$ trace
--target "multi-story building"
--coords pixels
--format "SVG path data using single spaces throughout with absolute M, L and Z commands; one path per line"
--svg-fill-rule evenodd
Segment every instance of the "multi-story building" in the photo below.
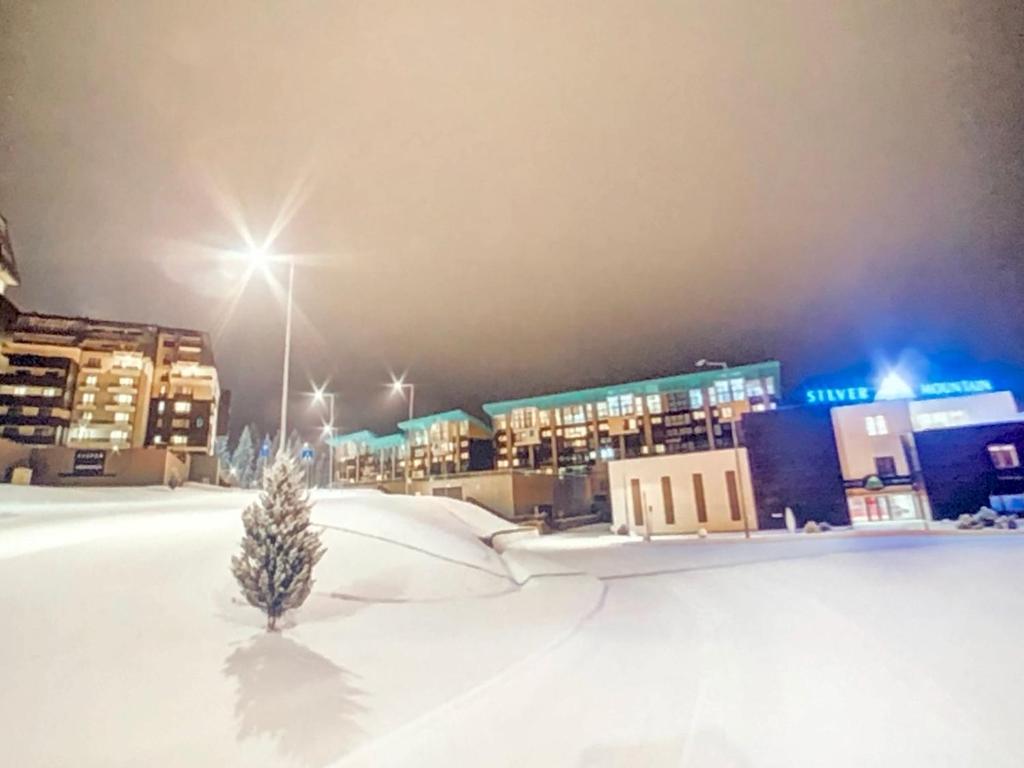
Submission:
M 780 364 L 774 360 L 760 363 L 494 403 L 482 406 L 494 423 L 497 468 L 530 469 L 554 472 L 584 468 L 601 461 L 726 448 L 734 446 L 734 433 L 744 413 L 775 409 L 780 386 Z
M 484 422 L 462 410 L 453 410 L 400 422 L 398 426 L 405 433 L 411 453 L 411 478 L 416 479 L 456 474 L 493 468 L 494 451 L 491 429 Z
M 156 348 L 152 392 L 152 406 L 149 410 L 146 445 L 167 445 L 175 450 L 187 452 L 212 453 L 217 432 L 220 395 L 218 376 L 209 339 L 205 334 L 192 330 L 157 328 L 156 333 Z
M 0 428 L 4 437 L 18 442 L 88 448 L 127 448 L 161 444 L 183 453 L 212 453 L 216 427 L 219 386 L 208 338 L 202 333 L 146 325 L 20 312 L 0 338 Z
M 331 440 L 335 450 L 336 481 L 348 484 L 370 484 L 398 480 L 404 478 L 404 464 L 406 448 L 406 436 L 400 433 L 380 436 L 369 430 L 361 431 L 337 436 Z

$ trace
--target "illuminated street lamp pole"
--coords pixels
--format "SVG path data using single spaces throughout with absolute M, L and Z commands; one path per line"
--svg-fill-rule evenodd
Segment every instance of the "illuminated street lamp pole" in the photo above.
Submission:
M 739 419 L 733 418 L 731 431 L 733 446 L 738 499 L 740 504 L 745 538 L 750 539 L 750 529 L 743 485 L 743 476 L 741 466 L 737 427 Z M 705 359 L 699 359 L 695 364 L 697 368 L 716 367 L 725 371 L 729 367 L 727 363 Z M 713 432 L 711 438 L 712 442 L 714 438 Z
M 403 378 L 393 379 L 391 385 L 392 393 L 404 396 L 404 392 L 407 388 L 409 393 L 408 399 L 409 405 L 408 414 L 408 418 L 411 422 L 414 416 L 414 407 L 415 387 L 413 383 L 409 382 L 405 382 Z M 411 436 L 412 432 L 407 440 L 407 452 L 405 466 L 405 492 L 407 496 L 410 492 L 411 476 L 412 452 Z
M 335 457 L 333 440 L 335 425 L 335 406 L 336 394 L 326 392 L 327 383 L 320 387 L 314 386 L 313 400 L 315 404 L 321 405 L 326 403 L 328 407 L 328 422 L 322 427 L 322 439 L 328 444 L 329 462 L 328 488 L 333 487 L 333 483 L 335 467 L 334 461 Z
M 294 286 L 295 272 L 295 263 L 293 258 L 286 257 L 288 264 L 288 281 L 286 305 L 286 316 L 284 350 L 282 370 L 282 393 L 281 397 L 279 434 L 280 434 L 279 454 L 284 453 L 287 439 L 287 417 L 289 385 Z M 267 273 L 274 259 L 265 249 L 253 246 L 249 251 L 247 257 L 252 268 L 258 268 Z
M 289 269 L 286 311 L 285 345 L 284 349 L 280 425 L 280 438 L 279 453 L 284 453 L 287 436 L 287 419 L 289 384 L 293 305 L 293 296 L 295 269 L 294 259 L 288 258 Z

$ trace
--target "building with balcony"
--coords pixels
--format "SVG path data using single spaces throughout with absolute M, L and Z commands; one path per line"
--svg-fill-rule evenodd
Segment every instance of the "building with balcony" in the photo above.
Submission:
M 553 473 L 584 469 L 611 460 L 731 448 L 734 444 L 734 434 L 744 413 L 775 409 L 780 388 L 780 365 L 775 360 L 732 368 L 706 371 L 486 404 L 482 407 L 493 421 L 497 468 L 530 469 Z
M 0 336 L 0 435 L 15 442 L 101 449 L 117 449 L 162 445 L 181 453 L 212 453 L 216 427 L 219 386 L 208 338 L 200 332 L 166 329 L 155 326 L 34 313 L 19 313 Z
M 212 454 L 218 427 L 220 392 L 217 370 L 214 363 L 210 341 L 206 334 L 191 330 L 158 328 L 156 332 L 156 341 L 151 404 L 149 408 L 145 444 L 153 446 L 168 446 L 176 451 Z
M 451 475 L 493 468 L 494 455 L 493 436 L 491 428 L 481 420 L 462 410 L 451 410 L 400 422 L 397 427 L 405 434 L 411 458 L 411 478 L 416 479 Z

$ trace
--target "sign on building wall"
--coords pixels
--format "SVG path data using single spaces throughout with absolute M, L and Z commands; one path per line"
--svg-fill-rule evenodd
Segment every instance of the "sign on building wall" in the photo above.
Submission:
M 805 391 L 805 402 L 810 405 L 839 405 L 871 402 L 877 399 L 895 399 L 891 397 L 880 396 L 881 392 L 877 388 L 860 385 L 846 387 L 809 389 Z M 908 390 L 907 395 L 922 398 L 929 398 L 976 394 L 994 391 L 994 385 L 990 380 L 979 379 L 937 382 L 926 382 Z
M 105 468 L 106 450 L 75 450 L 72 474 L 76 476 L 102 476 L 105 472 Z

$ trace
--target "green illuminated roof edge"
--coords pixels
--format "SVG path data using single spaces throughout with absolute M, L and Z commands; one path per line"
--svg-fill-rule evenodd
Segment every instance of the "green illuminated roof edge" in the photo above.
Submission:
M 481 407 L 491 417 L 506 414 L 518 408 L 534 407 L 540 409 L 556 408 L 599 401 L 611 396 L 626 394 L 658 394 L 705 386 L 716 381 L 739 377 L 759 377 L 774 376 L 778 381 L 782 365 L 777 361 L 772 360 L 722 369 L 712 369 L 658 378 L 552 394 L 488 403 Z
M 439 413 L 427 415 L 398 423 L 398 427 L 404 432 L 429 429 L 433 425 L 437 423 L 467 420 L 479 426 L 488 432 L 492 431 L 491 427 L 480 419 L 460 409 L 456 409 Z

